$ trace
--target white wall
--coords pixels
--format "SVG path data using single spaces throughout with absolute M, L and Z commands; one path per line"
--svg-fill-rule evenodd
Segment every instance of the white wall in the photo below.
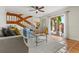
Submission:
M 70 13 L 69 11 L 69 32 L 68 35 L 70 36 L 68 36 L 70 39 L 79 40 L 79 7 L 73 7 L 69 8 Z
M 5 8 L 4 7 L 0 7 L 0 28 L 6 26 L 6 22 L 5 19 L 6 21 L 6 17 Z

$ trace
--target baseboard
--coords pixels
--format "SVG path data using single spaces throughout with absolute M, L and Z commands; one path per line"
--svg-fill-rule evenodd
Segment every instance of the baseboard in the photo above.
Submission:
M 75 39 L 67 38 L 67 40 L 70 40 L 79 41 L 79 40 Z

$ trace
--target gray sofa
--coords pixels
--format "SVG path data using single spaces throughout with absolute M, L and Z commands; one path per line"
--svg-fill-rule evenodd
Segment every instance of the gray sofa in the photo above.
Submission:
M 0 32 L 0 53 L 27 53 L 28 52 L 28 48 L 26 44 L 24 43 L 23 36 L 21 35 L 12 36 L 4 37 L 1 31 Z

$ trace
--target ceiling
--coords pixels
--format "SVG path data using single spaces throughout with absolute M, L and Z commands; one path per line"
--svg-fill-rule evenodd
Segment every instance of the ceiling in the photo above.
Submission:
M 21 13 L 25 15 L 25 16 L 28 15 L 26 16 L 31 15 L 35 17 L 40 17 L 48 14 L 59 10 L 62 9 L 66 8 L 66 6 L 45 6 L 45 8 L 41 10 L 44 10 L 46 12 L 38 12 L 37 15 L 35 11 L 29 11 L 34 9 L 33 8 L 29 6 L 9 6 L 4 8 L 6 8 L 6 11 L 12 12 Z

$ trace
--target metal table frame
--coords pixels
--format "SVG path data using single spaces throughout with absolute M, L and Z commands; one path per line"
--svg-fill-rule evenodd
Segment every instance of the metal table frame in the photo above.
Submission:
M 39 42 L 38 41 L 38 37 L 41 36 L 46 36 L 46 44 L 47 42 L 47 34 L 33 34 L 36 38 L 36 45 L 37 47 Z

